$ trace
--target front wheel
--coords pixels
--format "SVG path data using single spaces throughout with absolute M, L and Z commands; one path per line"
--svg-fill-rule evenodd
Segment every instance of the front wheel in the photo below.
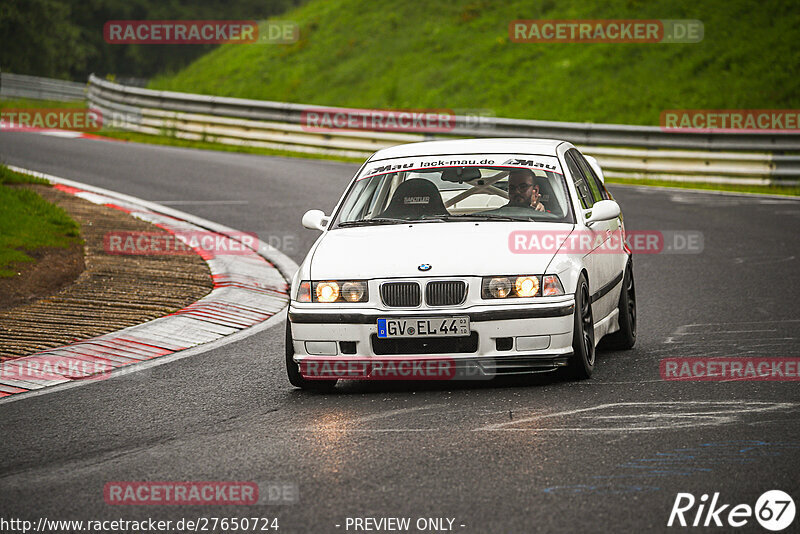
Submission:
M 293 386 L 304 389 L 321 392 L 325 392 L 332 391 L 337 383 L 338 379 L 318 380 L 310 380 L 303 377 L 299 370 L 299 366 L 294 360 L 294 347 L 292 341 L 291 324 L 287 317 L 286 324 L 285 346 L 286 366 L 289 381 Z
M 632 264 L 629 262 L 624 275 L 623 284 L 618 306 L 619 314 L 619 322 L 620 330 L 603 338 L 603 347 L 618 350 L 627 350 L 632 348 L 636 341 L 636 323 L 637 319 L 636 312 L 636 298 Z
M 573 336 L 573 353 L 569 363 L 569 369 L 572 376 L 577 379 L 587 379 L 591 377 L 595 366 L 595 344 L 594 327 L 588 283 L 585 277 L 582 273 L 579 278 L 575 295 L 575 306 Z

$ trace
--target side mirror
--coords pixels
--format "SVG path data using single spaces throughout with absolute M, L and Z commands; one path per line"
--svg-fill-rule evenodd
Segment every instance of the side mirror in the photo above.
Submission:
M 603 172 L 601 167 L 596 159 L 592 156 L 587 155 L 583 154 L 585 158 L 594 172 L 603 184 L 605 181 Z
M 302 224 L 305 228 L 322 231 L 326 228 L 329 222 L 329 218 L 320 210 L 309 210 L 302 216 Z
M 597 202 L 589 209 L 584 211 L 585 215 L 589 215 L 584 222 L 588 227 L 597 222 L 612 220 L 618 218 L 621 212 L 619 205 L 614 200 L 603 200 L 598 202 Z

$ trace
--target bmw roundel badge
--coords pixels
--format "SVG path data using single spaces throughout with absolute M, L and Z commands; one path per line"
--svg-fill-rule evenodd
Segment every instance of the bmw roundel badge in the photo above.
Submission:
M 433 267 L 429 264 L 422 264 L 418 266 L 418 270 L 423 271 L 428 271 Z

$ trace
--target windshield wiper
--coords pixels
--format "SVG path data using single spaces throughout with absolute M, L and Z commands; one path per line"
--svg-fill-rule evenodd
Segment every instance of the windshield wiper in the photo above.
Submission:
M 371 219 L 364 219 L 353 221 L 348 221 L 342 222 L 337 225 L 340 227 L 344 227 L 363 226 L 370 225 L 393 224 L 415 222 L 404 219 L 390 218 L 375 218 Z
M 365 219 L 354 221 L 341 222 L 338 226 L 343 227 L 348 227 L 375 224 L 392 224 L 403 223 L 414 224 L 426 222 L 444 222 L 448 216 L 438 216 L 440 215 L 433 216 L 423 215 L 418 219 L 381 218 Z
M 487 214 L 483 215 L 479 214 L 467 214 L 465 215 L 453 215 L 442 217 L 443 220 L 450 221 L 454 220 L 467 221 L 484 221 L 488 220 L 499 221 L 528 221 L 533 220 L 529 217 L 515 217 L 503 215 L 491 214 Z

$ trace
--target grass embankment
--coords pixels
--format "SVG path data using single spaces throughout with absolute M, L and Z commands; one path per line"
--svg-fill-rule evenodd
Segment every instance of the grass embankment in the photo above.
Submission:
M 15 263 L 23 263 L 35 261 L 28 253 L 44 247 L 68 248 L 72 244 L 80 241 L 79 226 L 63 209 L 44 200 L 39 194 L 25 187 L 15 187 L 21 184 L 49 184 L 45 180 L 14 172 L 0 164 L 0 279 L 15 276 L 17 271 L 12 268 Z
M 314 0 L 279 17 L 300 24 L 300 41 L 287 45 L 229 44 L 212 51 L 176 74 L 157 77 L 149 84 L 153 88 L 225 96 L 328 105 L 374 108 L 405 108 L 488 109 L 500 117 L 582 122 L 658 125 L 662 109 L 799 109 L 800 99 L 800 11 L 792 0 L 752 3 L 745 0 L 654 0 L 650 2 L 595 2 L 591 0 L 515 0 L 504 2 L 485 0 Z M 513 43 L 509 38 L 509 22 L 520 19 L 700 19 L 704 24 L 704 39 L 698 43 L 667 44 L 633 43 Z

